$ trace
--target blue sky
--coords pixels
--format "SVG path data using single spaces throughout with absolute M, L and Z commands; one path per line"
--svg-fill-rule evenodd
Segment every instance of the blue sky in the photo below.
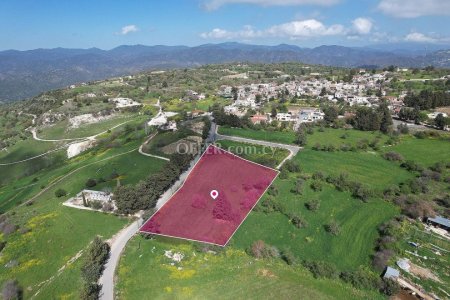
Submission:
M 24 50 L 28 49 L 64 47 L 71 48 L 85 48 L 96 47 L 104 49 L 110 49 L 122 44 L 167 45 L 195 45 L 233 41 L 257 44 L 272 44 L 286 43 L 306 47 L 334 44 L 349 46 L 359 46 L 380 43 L 395 43 L 402 42 L 450 44 L 450 0 L 160 0 L 130 0 L 126 1 L 104 0 L 1 0 L 0 5 L 0 50 L 13 49 Z

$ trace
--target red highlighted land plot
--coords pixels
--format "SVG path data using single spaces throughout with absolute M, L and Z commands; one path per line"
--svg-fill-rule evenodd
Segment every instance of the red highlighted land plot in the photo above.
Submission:
M 141 232 L 179 238 L 225 246 L 264 193 L 278 175 L 278 171 L 243 159 L 215 146 L 209 146 L 191 171 L 183 185 L 141 228 Z M 211 195 L 212 190 L 217 190 L 218 195 L 215 201 Z

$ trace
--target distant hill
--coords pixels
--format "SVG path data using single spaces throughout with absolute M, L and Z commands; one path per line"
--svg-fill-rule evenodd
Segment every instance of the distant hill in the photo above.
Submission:
M 381 47 L 377 48 L 355 48 L 339 46 L 322 46 L 314 48 L 302 48 L 295 46 L 283 44 L 275 46 L 252 45 L 236 43 L 224 43 L 220 44 L 207 44 L 194 47 L 180 46 L 145 46 L 141 45 L 127 46 L 120 46 L 111 50 L 103 50 L 95 48 L 87 49 L 68 49 L 60 48 L 23 51 L 9 50 L 0 52 L 0 102 L 10 101 L 30 97 L 47 90 L 66 86 L 75 83 L 129 74 L 151 69 L 159 69 L 181 67 L 193 67 L 206 64 L 234 62 L 262 62 L 269 63 L 298 61 L 310 64 L 318 64 L 342 67 L 374 66 L 381 67 L 392 65 L 408 67 L 420 67 L 431 65 L 438 67 L 450 67 L 450 50 L 441 50 L 430 52 L 414 49 L 414 51 L 402 50 L 405 46 L 394 48 Z

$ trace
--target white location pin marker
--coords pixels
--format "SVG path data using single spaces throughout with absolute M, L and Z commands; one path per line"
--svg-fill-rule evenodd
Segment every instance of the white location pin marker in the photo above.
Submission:
M 213 190 L 210 192 L 210 196 L 215 200 L 218 196 L 219 194 L 217 190 Z

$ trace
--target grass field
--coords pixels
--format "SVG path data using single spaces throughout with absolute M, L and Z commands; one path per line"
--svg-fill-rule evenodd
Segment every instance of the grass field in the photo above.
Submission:
M 7 163 L 16 162 L 36 156 L 62 147 L 63 148 L 62 149 L 44 156 L 27 161 L 11 165 L 0 166 L 0 174 L 8 174 L 8 176 L 1 176 L 0 181 L 0 185 L 17 180 L 22 177 L 30 175 L 50 166 L 64 161 L 66 157 L 66 148 L 63 147 L 64 143 L 56 142 L 44 142 L 33 140 L 31 137 L 25 140 L 17 142 L 14 146 L 8 149 L 8 152 L 0 152 L 0 163 Z
M 355 199 L 348 193 L 338 192 L 331 186 L 325 186 L 321 192 L 313 192 L 306 183 L 302 195 L 295 195 L 289 191 L 295 186 L 295 179 L 283 180 L 277 179 L 274 184 L 280 192 L 276 199 L 290 212 L 301 215 L 308 223 L 308 227 L 299 229 L 292 225 L 287 217 L 279 213 L 272 213 L 252 212 L 234 236 L 232 242 L 234 246 L 245 249 L 257 240 L 263 240 L 268 243 L 276 246 L 280 249 L 288 249 L 300 259 L 327 261 L 334 264 L 341 270 L 353 270 L 361 266 L 369 266 L 370 256 L 373 251 L 375 241 L 378 236 L 376 227 L 399 212 L 394 206 L 380 200 L 375 200 L 368 203 L 364 203 Z M 334 220 L 341 226 L 341 233 L 337 236 L 333 236 L 325 231 L 324 226 Z M 308 211 L 304 204 L 311 200 L 320 200 L 320 208 L 315 212 Z
M 382 299 L 381 295 L 371 292 L 359 291 L 337 280 L 314 279 L 309 273 L 299 266 L 289 266 L 279 260 L 257 260 L 249 256 L 242 250 L 231 247 L 227 247 L 223 253 L 217 254 L 196 252 L 193 246 L 189 243 L 170 240 L 158 237 L 154 240 L 146 240 L 138 236 L 129 242 L 121 259 L 117 273 L 119 279 L 116 286 L 118 291 L 118 299 L 269 299 L 290 299 L 294 298 L 313 299 Z M 183 253 L 185 257 L 179 264 L 171 265 L 171 260 L 163 255 L 166 250 Z
M 360 182 L 378 190 L 382 190 L 392 184 L 397 184 L 413 177 L 413 175 L 405 170 L 381 157 L 380 153 L 372 152 L 325 152 L 306 149 L 299 153 L 294 159 L 300 164 L 305 172 L 312 173 L 319 171 L 328 174 L 338 175 L 343 172 L 348 174 L 350 179 Z
M 413 137 L 405 137 L 400 144 L 384 149 L 387 151 L 392 151 L 400 153 L 406 160 L 412 160 L 416 162 L 425 166 L 429 166 L 437 162 L 450 162 L 450 140 L 443 140 L 427 138 L 425 139 L 420 139 Z
M 22 228 L 12 235 L 0 238 L 7 242 L 0 258 L 0 282 L 16 277 L 24 288 L 25 298 L 29 298 L 38 291 L 38 284 L 49 279 L 63 266 L 90 242 L 98 234 L 107 239 L 130 221 L 126 218 L 122 218 L 111 215 L 68 208 L 60 204 L 66 199 L 83 189 L 87 178 L 107 177 L 114 170 L 121 175 L 121 183 L 135 183 L 139 180 L 161 169 L 165 162 L 160 160 L 142 156 L 136 152 L 127 152 L 138 147 L 141 141 L 136 141 L 124 145 L 120 148 L 114 148 L 107 150 L 98 149 L 95 156 L 89 152 L 73 159 L 67 164 L 49 173 L 42 173 L 39 184 L 47 184 L 67 174 L 81 166 L 94 163 L 70 175 L 35 199 L 34 204 L 30 206 L 23 206 L 13 209 L 11 219 Z M 81 283 L 79 275 L 79 262 L 67 268 L 63 272 L 47 285 L 43 285 L 42 289 L 36 299 L 61 298 L 65 295 L 72 299 L 78 299 L 78 293 Z M 67 197 L 56 198 L 53 193 L 59 188 L 64 188 L 68 193 Z M 97 189 L 115 186 L 116 181 L 107 181 L 101 186 L 93 187 Z M 16 261 L 18 265 L 7 269 L 5 264 Z M 128 153 L 105 161 L 99 161 L 121 153 Z M 34 185 L 31 195 L 41 189 Z M 30 181 L 31 177 L 22 179 Z
M 285 149 L 267 147 L 259 145 L 232 141 L 226 140 L 221 140 L 217 142 L 216 141 L 216 145 L 228 151 L 238 155 L 243 158 L 265 165 L 273 168 L 277 166 L 289 155 L 289 151 Z
M 387 136 L 377 132 L 367 132 L 356 130 L 335 129 L 331 128 L 324 128 L 322 132 L 316 127 L 313 128 L 314 134 L 307 134 L 307 143 L 306 148 L 312 148 L 317 143 L 324 145 L 333 145 L 338 148 L 344 144 L 355 146 L 357 142 L 364 139 L 370 142 L 376 139 L 379 140 L 379 146 L 384 145 L 388 138 Z M 295 140 L 295 132 L 291 131 L 286 131 L 282 132 L 276 131 L 256 130 L 245 128 L 232 128 L 224 126 L 220 126 L 218 130 L 219 134 L 242 137 L 252 139 L 288 144 L 293 144 Z
M 258 130 L 238 128 L 233 128 L 222 126 L 220 126 L 218 132 L 220 134 L 241 137 L 258 140 L 262 140 L 280 143 L 289 144 L 293 144 L 295 140 L 295 133 L 292 131 L 280 132 L 276 131 Z

